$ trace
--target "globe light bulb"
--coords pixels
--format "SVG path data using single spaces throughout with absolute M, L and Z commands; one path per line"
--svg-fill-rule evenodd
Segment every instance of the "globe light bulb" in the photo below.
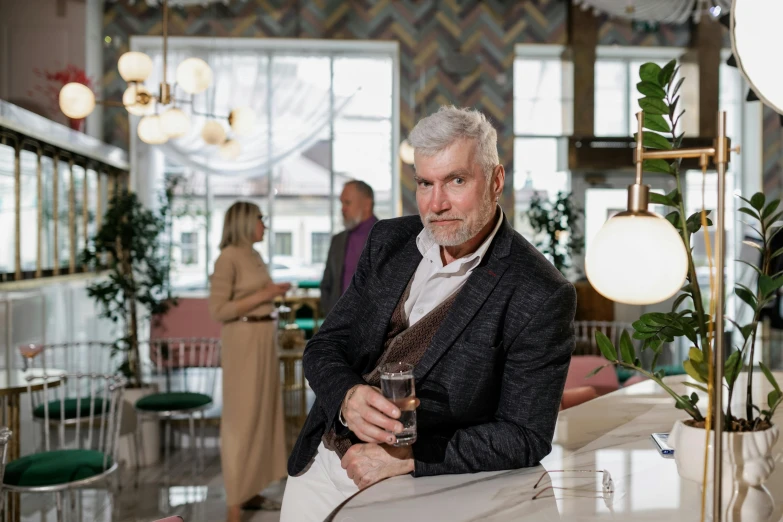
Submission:
M 211 68 L 204 60 L 197 58 L 188 58 L 179 64 L 177 68 L 176 75 L 177 84 L 186 92 L 190 94 L 198 94 L 206 90 L 212 82 L 213 76 Z
M 402 162 L 406 164 L 412 165 L 414 162 L 414 149 L 406 139 L 401 142 L 399 148 L 399 155 Z
M 233 109 L 229 115 L 229 124 L 236 135 L 240 136 L 245 135 L 252 131 L 257 117 L 254 110 L 248 107 L 241 107 L 239 108 Z
M 171 108 L 165 112 L 160 116 L 161 122 L 161 127 L 164 133 L 170 138 L 177 138 L 186 135 L 190 129 L 190 117 L 184 112 L 177 108 Z
M 149 115 L 142 117 L 138 124 L 137 131 L 138 137 L 145 143 L 153 145 L 162 144 L 168 140 L 168 135 L 163 130 L 161 126 L 161 118 L 157 115 Z
M 220 146 L 219 151 L 221 158 L 228 160 L 235 160 L 239 155 L 241 151 L 241 146 L 237 141 L 233 140 L 227 140 Z
M 224 143 L 226 140 L 226 131 L 220 123 L 214 120 L 208 120 L 204 125 L 201 135 L 203 140 L 210 145 L 218 145 Z
M 140 52 L 126 52 L 118 59 L 118 69 L 121 76 L 126 82 L 143 82 L 148 78 L 152 70 L 153 63 L 149 56 Z
M 131 84 L 124 92 L 122 98 L 123 105 L 130 114 L 140 116 L 151 114 L 154 110 L 154 100 L 147 89 L 142 84 Z
M 65 85 L 61 89 L 59 95 L 59 106 L 61 110 L 68 118 L 75 119 L 82 119 L 88 116 L 94 110 L 95 104 L 95 97 L 93 92 L 86 86 L 80 83 L 71 82 Z
M 627 212 L 610 218 L 588 245 L 585 263 L 586 275 L 592 286 L 602 295 L 613 301 L 633 305 L 645 305 L 661 302 L 671 297 L 681 289 L 685 281 L 688 267 L 687 255 L 680 233 L 666 220 L 652 212 L 634 213 Z

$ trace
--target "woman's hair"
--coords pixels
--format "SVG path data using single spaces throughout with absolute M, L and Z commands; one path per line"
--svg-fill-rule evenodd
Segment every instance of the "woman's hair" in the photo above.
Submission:
M 257 220 L 261 214 L 260 208 L 255 203 L 244 201 L 239 201 L 231 205 L 225 214 L 223 228 L 222 238 L 219 247 L 221 250 L 229 246 L 246 245 L 252 245 L 255 240 L 255 232 Z

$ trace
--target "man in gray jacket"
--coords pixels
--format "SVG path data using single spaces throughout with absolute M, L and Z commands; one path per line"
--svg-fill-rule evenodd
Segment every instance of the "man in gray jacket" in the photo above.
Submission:
M 354 274 L 363 248 L 373 226 L 379 220 L 374 215 L 374 190 L 366 183 L 359 180 L 353 180 L 346 183 L 340 196 L 341 208 L 345 230 L 332 237 L 324 272 L 320 286 L 321 294 L 321 307 L 324 315 L 328 314 L 348 287 Z
M 574 341 L 575 289 L 533 246 L 514 231 L 497 203 L 505 183 L 505 170 L 498 160 L 496 131 L 480 112 L 443 106 L 440 111 L 420 121 L 408 139 L 414 148 L 419 215 L 381 221 L 372 229 L 351 284 L 304 352 L 303 367 L 316 399 L 290 457 L 281 522 L 321 520 L 347 497 L 388 477 L 406 474 L 421 476 L 511 469 L 535 465 L 549 453 Z M 417 400 L 417 440 L 410 446 L 396 447 L 394 434 L 402 431 L 399 409 L 378 392 L 378 367 L 385 361 L 413 364 Z

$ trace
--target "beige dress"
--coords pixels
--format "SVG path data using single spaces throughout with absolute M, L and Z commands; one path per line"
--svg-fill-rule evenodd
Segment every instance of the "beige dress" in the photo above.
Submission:
M 241 504 L 260 492 L 270 483 L 286 476 L 286 452 L 276 339 L 276 321 L 251 323 L 247 322 L 230 322 L 222 327 L 223 406 L 220 432 L 222 468 L 228 505 Z M 224 322 L 238 317 L 235 301 L 251 294 L 272 282 L 265 264 L 259 254 L 249 246 L 245 247 L 230 246 L 223 249 L 216 262 L 210 289 L 210 313 L 215 320 Z M 275 309 L 269 301 L 241 315 L 262 316 L 271 313 Z

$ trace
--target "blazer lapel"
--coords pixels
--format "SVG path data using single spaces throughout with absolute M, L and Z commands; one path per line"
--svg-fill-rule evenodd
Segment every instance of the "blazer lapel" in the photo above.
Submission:
M 381 280 L 387 287 L 378 293 L 378 309 L 375 315 L 376 319 L 369 344 L 379 358 L 384 346 L 385 337 L 391 317 L 409 282 L 413 276 L 422 258 L 416 244 L 416 235 L 414 233 L 398 255 L 392 257 L 379 276 Z
M 504 259 L 510 251 L 511 241 L 513 237 L 513 231 L 504 217 L 504 223 L 498 231 L 493 244 L 487 253 L 488 261 L 479 265 L 471 274 L 459 293 L 444 321 L 421 359 L 414 369 L 414 378 L 418 380 L 422 379 L 434 365 L 455 342 L 489 297 L 508 267 L 508 263 Z

